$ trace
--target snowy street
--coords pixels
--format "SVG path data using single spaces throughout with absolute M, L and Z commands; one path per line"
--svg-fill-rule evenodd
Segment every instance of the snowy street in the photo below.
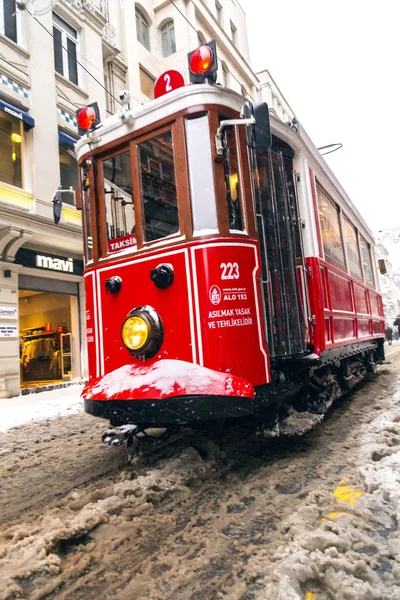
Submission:
M 245 428 L 237 426 L 205 433 L 189 432 L 170 440 L 169 444 L 126 463 L 125 447 L 105 447 L 99 440 L 108 423 L 83 414 L 79 398 L 80 386 L 0 401 L 4 410 L 0 424 L 0 600 L 15 598 L 84 600 L 145 598 L 153 600 L 387 600 L 400 598 L 400 545 L 398 523 L 400 511 L 400 343 L 385 349 L 390 363 L 349 397 L 337 402 L 323 423 L 305 435 L 262 440 L 249 439 Z

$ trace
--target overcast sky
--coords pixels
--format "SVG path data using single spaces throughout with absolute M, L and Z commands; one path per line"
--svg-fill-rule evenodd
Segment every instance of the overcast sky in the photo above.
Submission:
M 375 234 L 381 228 L 400 227 L 400 170 L 399 166 L 400 124 L 400 0 L 239 0 L 246 13 L 252 65 L 255 70 L 268 69 L 301 123 L 318 147 L 340 141 L 344 147 L 325 159 Z M 392 246 L 392 260 L 400 268 L 400 242 Z

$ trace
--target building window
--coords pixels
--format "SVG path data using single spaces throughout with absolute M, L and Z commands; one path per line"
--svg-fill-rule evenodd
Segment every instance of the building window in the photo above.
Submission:
M 16 0 L 0 0 L 0 31 L 8 38 L 17 43 L 18 35 L 18 29 L 17 20 L 18 12 Z
M 140 84 L 142 93 L 149 98 L 152 99 L 154 98 L 154 91 L 155 79 L 151 76 L 143 69 L 140 66 Z
M 60 176 L 60 183 L 63 189 L 68 189 L 72 186 L 75 190 L 79 187 L 78 174 L 78 168 L 77 161 L 74 155 L 73 146 L 59 141 L 59 154 Z M 64 193 L 62 195 L 62 202 L 74 205 L 74 194 Z
M 343 236 L 347 254 L 348 264 L 349 270 L 351 274 L 360 278 L 362 277 L 360 258 L 358 248 L 357 234 L 356 230 L 345 217 L 343 220 Z
M 77 31 L 53 13 L 53 40 L 54 50 L 55 70 L 78 86 L 77 50 L 78 38 Z
M 147 20 L 141 11 L 137 7 L 135 11 L 136 17 L 136 23 L 137 39 L 146 49 L 150 51 L 150 47 L 149 26 Z
M 318 186 L 317 190 L 319 215 L 322 237 L 325 256 L 330 258 L 345 267 L 344 252 L 339 217 L 339 209 L 322 190 Z
M 217 1 L 215 3 L 215 11 L 216 17 L 219 23 L 222 25 L 222 8 L 221 4 Z
M 161 30 L 161 36 L 162 54 L 163 58 L 165 58 L 176 52 L 176 48 L 174 26 L 174 22 L 171 20 L 164 24 Z
M 360 237 L 360 245 L 361 255 L 363 266 L 365 281 L 372 286 L 374 286 L 374 279 L 372 266 L 370 245 L 368 243 L 361 235 Z
M 23 187 L 22 165 L 23 149 L 23 126 L 22 121 L 2 111 L 0 113 L 0 181 L 14 186 L 19 188 Z
M 231 37 L 232 42 L 236 45 L 237 41 L 237 29 L 235 25 L 231 22 L 230 21 Z
M 222 84 L 224 87 L 228 87 L 229 85 L 229 72 L 228 67 L 224 64 L 222 64 Z

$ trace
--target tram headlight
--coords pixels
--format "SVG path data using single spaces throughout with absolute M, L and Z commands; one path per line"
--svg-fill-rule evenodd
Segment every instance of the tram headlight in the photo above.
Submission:
M 144 319 L 138 316 L 130 317 L 124 322 L 122 332 L 122 338 L 126 347 L 130 350 L 136 351 L 141 349 L 145 344 L 148 338 L 149 333 L 149 329 L 147 324 Z
M 152 357 L 160 350 L 164 336 L 164 331 L 161 319 L 156 311 L 150 306 L 137 307 L 129 313 L 122 326 L 121 335 L 122 340 L 126 348 L 135 356 L 146 359 Z

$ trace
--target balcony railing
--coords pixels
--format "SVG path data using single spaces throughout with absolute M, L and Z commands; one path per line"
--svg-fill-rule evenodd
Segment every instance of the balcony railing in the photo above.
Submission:
M 64 4 L 74 12 L 82 16 L 83 8 L 85 8 L 92 12 L 97 11 L 103 16 L 106 21 L 103 31 L 103 39 L 109 44 L 114 47 L 116 46 L 116 29 L 111 25 L 109 15 L 109 0 L 57 0 Z

